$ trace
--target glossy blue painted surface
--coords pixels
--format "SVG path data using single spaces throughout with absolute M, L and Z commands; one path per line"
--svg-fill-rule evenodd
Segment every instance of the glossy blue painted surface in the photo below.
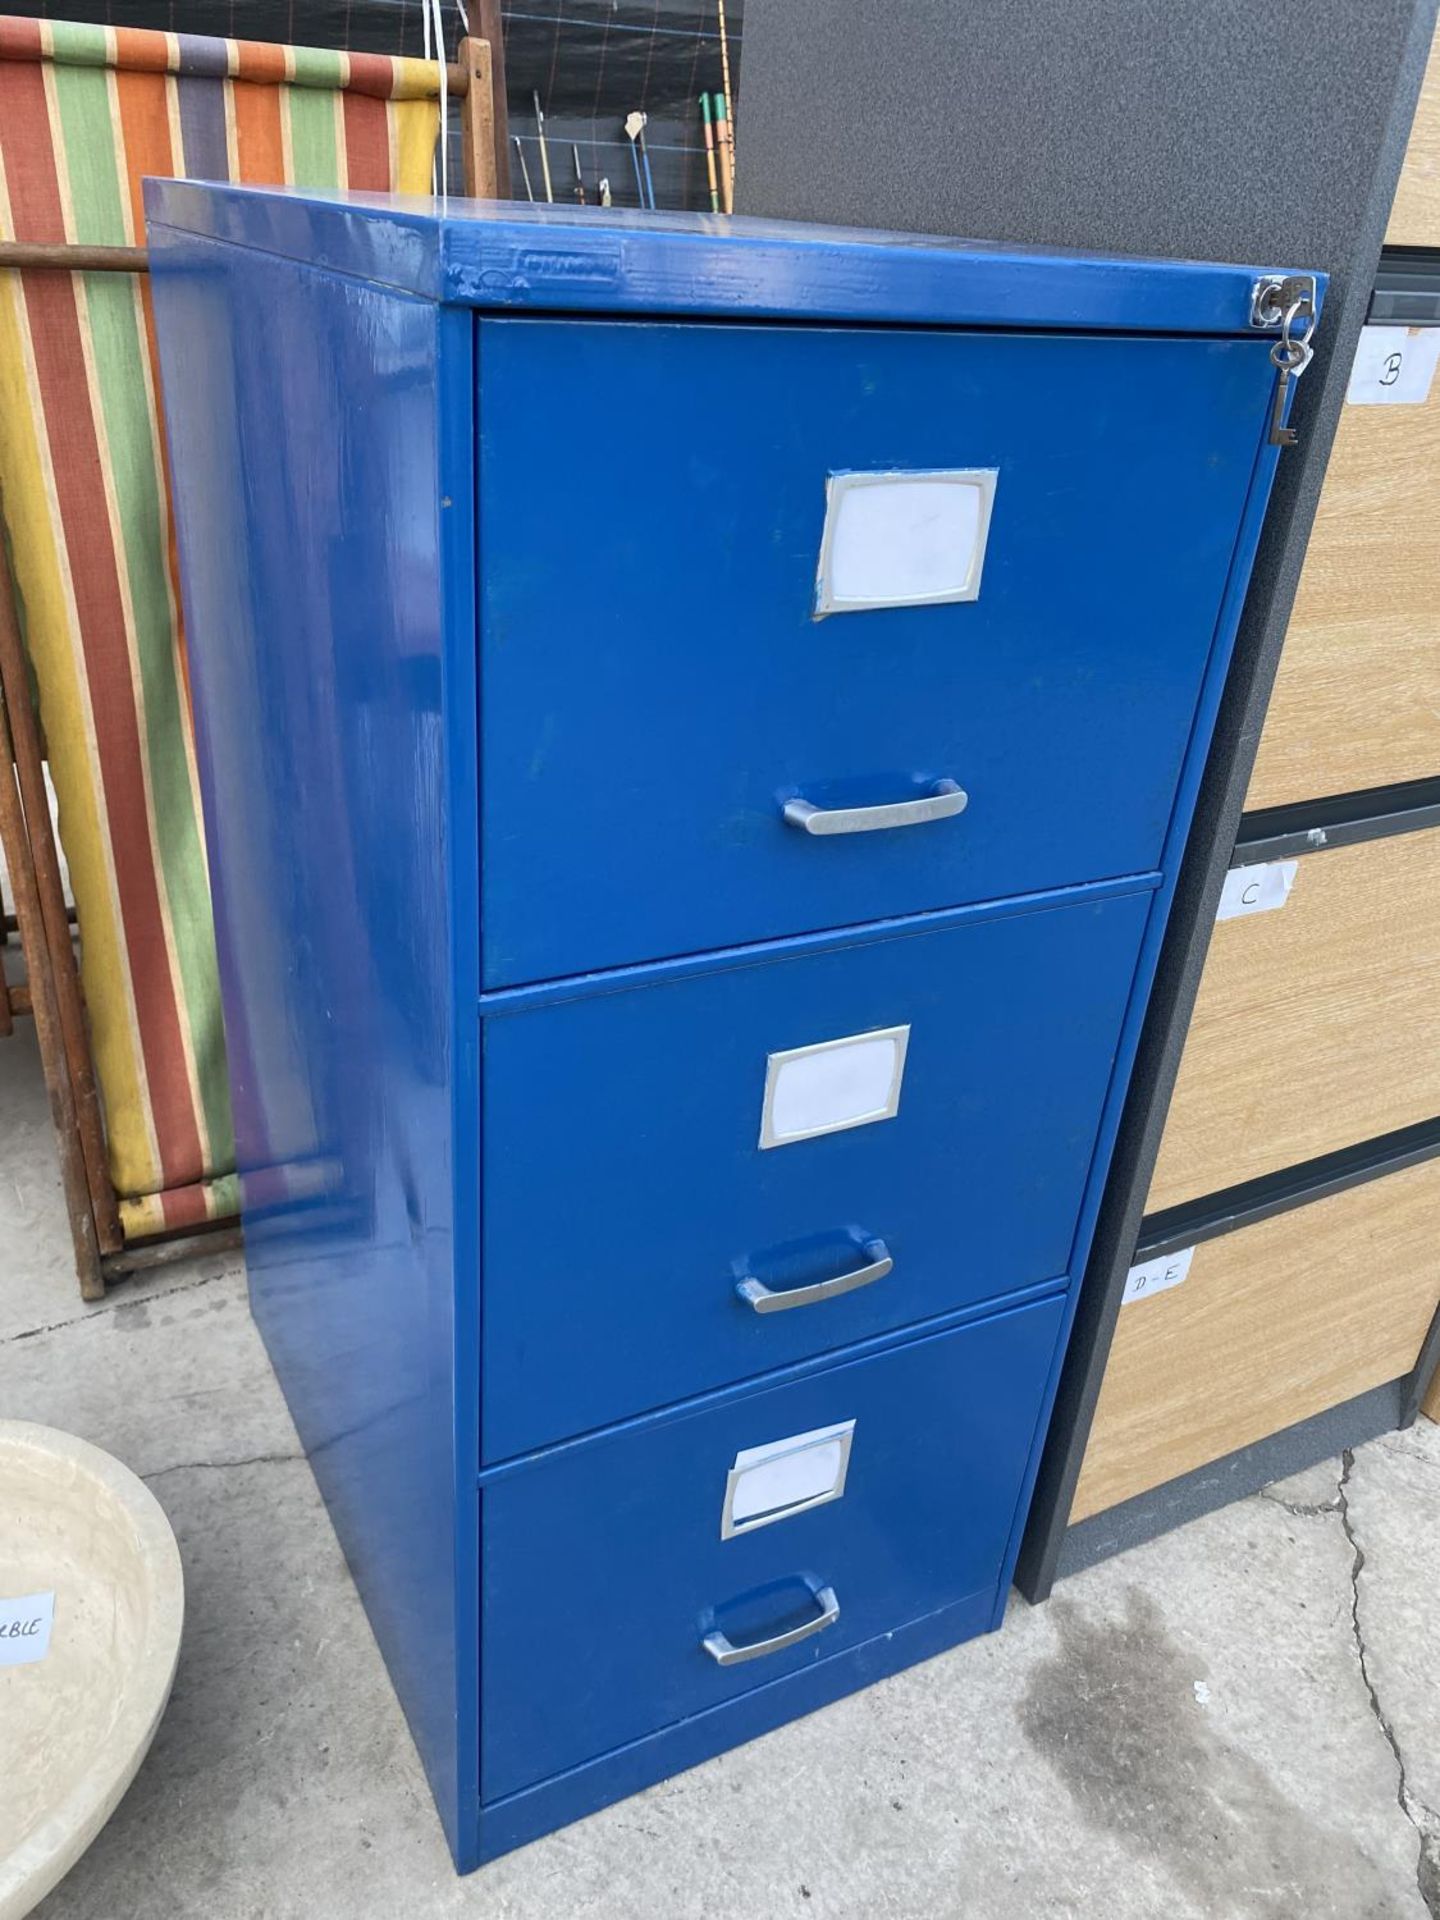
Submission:
M 416 1736 L 453 1847 L 473 1854 L 476 1807 L 474 1694 L 474 1365 L 454 1381 L 455 1352 L 474 1353 L 476 1111 L 472 527 L 468 320 L 361 284 L 260 257 L 240 271 L 211 244 L 164 235 L 151 255 L 184 573 L 186 614 L 232 1076 L 252 1306 Z M 459 406 L 440 412 L 456 351 L 462 383 Z
M 608 1751 L 993 1588 L 1062 1310 L 1053 1300 L 889 1350 L 778 1389 L 755 1393 L 642 1433 L 619 1433 L 517 1473 L 483 1493 L 482 1799 L 488 1804 Z M 851 1420 L 856 1421 L 843 1497 L 726 1540 L 720 1535 L 727 1474 L 739 1451 Z M 802 1623 L 825 1586 L 833 1586 L 842 1610 L 836 1625 L 792 1648 L 726 1669 L 714 1663 L 700 1642 L 716 1626 L 734 1641 L 755 1641 Z
M 842 319 L 968 326 L 1246 335 L 1254 280 L 1276 269 L 1020 249 L 1001 244 L 698 214 L 660 214 L 573 206 L 417 199 L 153 180 L 146 183 L 148 220 L 279 253 L 434 299 L 488 309 Z
M 479 326 L 484 981 L 500 985 L 1147 870 L 1158 863 L 1254 461 L 1253 423 L 1274 382 L 1266 343 L 489 320 Z M 814 617 L 815 584 L 830 472 L 998 468 L 981 594 L 975 602 Z M 923 827 L 817 838 L 785 824 L 783 804 L 798 795 L 822 807 L 909 799 L 948 777 L 967 791 L 964 813 Z M 593 449 L 634 468 L 626 508 L 552 564 L 556 529 L 584 527 L 594 505 Z M 707 427 L 698 394 L 726 393 L 723 421 Z M 552 449 L 567 434 L 589 455 L 557 461 Z
M 478 843 L 470 825 L 478 814 L 478 776 L 472 731 L 478 693 L 475 549 L 473 330 L 468 313 L 445 307 L 439 313 L 436 387 L 441 615 L 440 683 L 447 733 L 440 749 L 447 819 L 442 835 L 448 887 L 449 982 L 445 1000 L 450 1042 L 450 1269 L 444 1278 L 450 1315 L 450 1351 L 441 1350 L 435 1329 L 445 1327 L 445 1306 L 436 1304 L 430 1328 L 408 1326 L 405 1337 L 424 1354 L 428 1380 L 421 1400 L 437 1488 L 448 1486 L 451 1501 L 450 1612 L 457 1633 L 453 1653 L 429 1663 L 417 1684 L 430 1693 L 438 1675 L 455 1687 L 430 1767 L 455 1783 L 453 1815 L 442 1798 L 440 1807 L 457 1865 L 478 1861 L 480 1690 L 478 1641 L 464 1630 L 479 1617 L 479 1514 L 471 1471 L 479 1449 L 478 1374 L 472 1363 L 480 1342 L 480 1035 L 472 1011 L 480 977 L 480 916 Z M 447 1479 L 439 1478 L 439 1423 L 448 1415 Z M 403 1567 L 395 1571 L 402 1598 L 413 1573 Z
M 983 1593 L 884 1633 L 840 1655 L 802 1667 L 717 1706 L 669 1726 L 502 1801 L 481 1807 L 479 1826 L 480 1857 L 487 1861 L 609 1804 L 955 1646 L 986 1631 L 994 1605 L 988 1593 Z M 796 1792 L 817 1790 L 820 1776 L 807 1770 L 791 1777 L 788 1784 Z
M 997 919 L 971 917 L 818 955 L 786 950 L 679 981 L 662 968 L 625 991 L 485 1020 L 484 1116 L 495 1147 L 484 1180 L 483 1459 L 496 1460 L 1065 1272 L 1150 899 L 1149 891 Z M 904 1024 L 911 1030 L 899 1110 L 893 1119 L 763 1151 L 758 1143 L 768 1053 Z M 895 1265 L 890 1275 L 861 1290 L 801 1308 L 758 1315 L 735 1291 L 748 1275 L 773 1289 L 825 1280 L 865 1264 L 865 1244 L 880 1237 Z M 537 1209 L 543 1191 L 562 1203 Z
M 1271 386 L 1244 270 L 1067 259 L 769 227 L 722 237 L 710 221 L 583 221 L 558 209 L 451 212 L 152 182 L 154 273 L 257 1316 L 406 1708 L 462 1868 L 998 1621 L 1085 1257 L 1276 455 L 1263 438 Z M 975 605 L 808 618 L 826 465 L 898 462 L 1001 468 L 985 583 Z M 906 1022 L 913 1031 L 898 1119 L 760 1154 L 755 1148 L 767 1052 Z M 844 1500 L 736 1541 L 718 1539 L 723 1469 L 737 1448 L 854 1415 L 864 1430 Z M 975 795 L 959 821 L 852 842 L 787 840 L 768 807 L 805 782 L 855 799 L 952 771 Z M 840 1580 L 847 1582 L 837 1635 L 724 1675 L 694 1648 L 709 1608 L 756 1627 L 798 1574 Z M 761 1320 L 733 1297 L 737 1266 L 789 1285 L 869 1232 L 892 1246 L 895 1272 L 864 1292 Z M 564 456 L 574 444 L 634 463 L 634 513 L 597 524 Z M 683 314 L 1047 329 L 1040 334 L 677 325 Z M 726 417 L 702 438 L 674 425 L 720 390 Z M 1059 338 L 1073 329 L 1235 338 Z M 655 421 L 655 454 L 635 462 L 633 428 Z M 496 317 L 584 309 L 619 321 Z

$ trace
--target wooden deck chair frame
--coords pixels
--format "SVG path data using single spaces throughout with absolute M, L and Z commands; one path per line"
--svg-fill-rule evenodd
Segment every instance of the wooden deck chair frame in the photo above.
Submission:
M 73 935 L 44 775 L 44 751 L 34 707 L 8 564 L 0 560 L 0 839 L 24 962 L 25 981 L 0 984 L 0 1040 L 12 1033 L 16 1015 L 33 1017 L 57 1142 L 81 1296 L 90 1301 L 103 1298 L 108 1281 L 199 1253 L 233 1249 L 241 1245 L 241 1229 L 232 1221 L 143 1240 L 125 1239 L 107 1157 L 101 1099 L 87 1030 Z M 460 101 L 465 194 L 476 199 L 509 196 L 508 141 L 498 0 L 479 0 L 481 35 L 463 40 L 448 71 L 448 93 Z M 0 270 L 23 267 L 75 271 L 147 272 L 148 256 L 142 247 L 0 243 Z M 11 927 L 0 900 L 0 951 Z M 0 531 L 6 526 L 0 498 Z

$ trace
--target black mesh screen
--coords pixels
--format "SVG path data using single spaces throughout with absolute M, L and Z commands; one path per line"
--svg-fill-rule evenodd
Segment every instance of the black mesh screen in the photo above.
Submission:
M 723 87 L 717 0 L 537 0 L 510 6 L 501 2 L 511 135 L 519 140 L 535 197 L 545 197 L 534 100 L 537 91 L 544 112 L 553 198 L 575 199 L 577 150 L 588 201 L 596 200 L 601 177 L 608 178 L 615 205 L 640 205 L 634 150 L 623 129 L 629 113 L 646 113 L 645 141 L 656 205 L 672 209 L 709 207 L 709 195 L 699 95 Z M 26 0 L 0 0 L 0 11 L 84 19 L 110 24 L 418 56 L 425 50 L 422 0 L 84 0 L 84 4 L 26 4 Z M 738 93 L 744 0 L 726 0 L 725 13 L 732 92 Z M 448 52 L 466 29 L 454 0 L 443 7 Z M 511 144 L 512 194 L 522 198 L 526 188 Z

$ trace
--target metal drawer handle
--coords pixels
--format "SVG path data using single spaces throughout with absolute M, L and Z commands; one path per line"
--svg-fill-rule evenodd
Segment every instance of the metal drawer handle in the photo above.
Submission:
M 824 1281 L 787 1290 L 772 1290 L 756 1278 L 747 1276 L 737 1283 L 736 1291 L 757 1313 L 766 1314 L 811 1304 L 844 1294 L 882 1279 L 891 1272 L 894 1264 L 882 1239 L 876 1238 L 865 1243 L 864 1250 L 869 1264 Z
M 813 835 L 837 835 L 916 825 L 956 816 L 964 810 L 968 801 L 968 794 L 951 779 L 942 779 L 935 783 L 930 793 L 910 800 L 870 806 L 826 809 L 818 807 L 801 797 L 793 798 L 784 804 L 783 816 L 787 824 Z
M 720 1666 L 729 1667 L 791 1647 L 836 1623 L 840 1616 L 840 1606 L 833 1588 L 826 1586 L 814 1595 L 819 1611 L 813 1618 L 794 1628 L 773 1637 L 738 1645 L 731 1642 L 723 1632 L 716 1630 L 706 1634 L 702 1642 L 703 1647 Z

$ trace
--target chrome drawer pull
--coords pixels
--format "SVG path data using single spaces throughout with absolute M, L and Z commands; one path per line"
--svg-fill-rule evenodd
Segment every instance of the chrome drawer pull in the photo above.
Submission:
M 807 1305 L 844 1294 L 882 1279 L 891 1272 L 894 1264 L 882 1239 L 875 1238 L 864 1244 L 869 1264 L 824 1281 L 787 1290 L 772 1290 L 754 1277 L 744 1277 L 737 1283 L 736 1292 L 758 1313 L 765 1314 Z
M 915 825 L 956 816 L 966 808 L 968 794 L 952 780 L 943 779 L 936 782 L 931 792 L 914 799 L 872 806 L 828 809 L 818 807 L 798 796 L 784 804 L 783 816 L 787 824 L 813 835 L 838 835 Z
M 814 1596 L 820 1610 L 813 1618 L 797 1627 L 773 1637 L 739 1645 L 733 1644 L 723 1632 L 716 1630 L 705 1635 L 702 1643 L 704 1648 L 721 1667 L 732 1666 L 791 1647 L 836 1623 L 840 1615 L 840 1606 L 833 1588 L 826 1586 Z

